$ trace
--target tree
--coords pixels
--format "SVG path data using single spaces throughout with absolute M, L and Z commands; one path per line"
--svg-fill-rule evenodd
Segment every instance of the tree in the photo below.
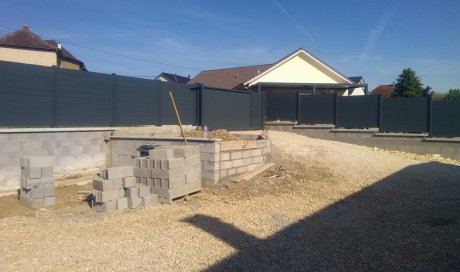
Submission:
M 453 100 L 460 101 L 460 89 L 450 89 L 445 97 L 445 100 Z
M 422 86 L 423 86 L 419 78 L 413 70 L 409 68 L 405 68 L 399 76 L 397 82 L 394 86 L 394 89 L 391 96 L 394 97 L 411 97 L 420 96 L 423 90 Z

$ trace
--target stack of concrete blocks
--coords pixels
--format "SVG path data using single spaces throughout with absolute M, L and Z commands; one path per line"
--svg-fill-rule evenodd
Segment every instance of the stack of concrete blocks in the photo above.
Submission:
M 128 208 L 132 209 L 142 207 L 147 207 L 158 203 L 158 195 L 151 193 L 150 187 L 136 183 L 136 180 L 132 166 L 123 166 L 104 169 L 93 180 L 93 194 L 94 198 L 93 209 L 94 211 L 107 213 L 117 210 L 123 210 Z
M 201 190 L 201 166 L 199 145 L 190 145 L 188 146 L 165 146 L 153 149 L 149 153 L 149 157 L 137 158 L 134 162 L 134 173 L 138 183 L 151 187 L 152 192 L 158 194 L 159 202 L 171 204 L 173 199 L 181 197 Z
M 21 157 L 20 160 L 21 172 L 19 196 L 20 203 L 25 206 L 34 209 L 42 207 L 50 206 L 55 204 L 55 194 L 53 174 L 53 166 L 56 162 L 55 157 L 47 156 L 42 157 Z

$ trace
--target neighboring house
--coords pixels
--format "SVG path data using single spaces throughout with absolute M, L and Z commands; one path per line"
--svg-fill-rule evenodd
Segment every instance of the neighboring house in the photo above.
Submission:
M 177 75 L 178 74 L 172 74 L 163 72 L 153 79 L 155 80 L 159 80 L 167 82 L 173 82 L 185 84 L 190 80 L 190 75 L 189 77 L 185 77 Z
M 367 86 L 361 78 L 357 83 L 337 71 L 304 49 L 301 48 L 272 64 L 268 64 L 240 67 L 221 69 L 202 71 L 198 75 L 188 82 L 188 84 L 201 84 L 210 87 L 226 89 L 249 90 L 261 90 L 278 92 L 291 91 L 299 91 L 306 94 L 327 93 L 337 93 L 340 95 L 355 95 L 367 93 Z M 363 87 L 363 91 L 355 90 Z
M 0 60 L 5 61 L 39 65 L 48 67 L 55 66 L 62 68 L 77 70 L 86 70 L 84 63 L 75 57 L 57 42 L 53 40 L 44 40 L 30 31 L 28 26 L 23 26 L 22 29 L 0 37 Z
M 364 86 L 362 87 L 361 87 L 353 89 L 349 89 L 348 91 L 349 93 L 347 94 L 351 96 L 362 95 L 368 95 L 368 90 Z M 353 77 L 349 77 L 349 78 L 352 82 L 356 84 L 360 84 L 364 85 L 366 84 L 362 76 L 355 76 Z
M 392 84 L 388 84 L 390 85 L 380 85 L 374 89 L 370 92 L 370 95 L 382 95 L 382 97 L 387 98 L 391 98 L 391 93 L 392 95 L 393 89 L 394 89 Z

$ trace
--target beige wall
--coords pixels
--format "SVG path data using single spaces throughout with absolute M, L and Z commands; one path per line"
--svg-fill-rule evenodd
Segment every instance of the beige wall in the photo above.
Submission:
M 359 88 L 355 88 L 351 94 L 351 96 L 364 95 L 365 95 L 364 88 L 365 87 L 361 87 Z
M 71 69 L 76 70 L 80 70 L 80 66 L 76 64 L 69 62 L 65 61 L 61 61 L 60 68 Z
M 256 80 L 250 83 L 250 86 L 254 85 L 260 82 L 294 83 L 345 83 L 346 81 L 320 64 L 316 60 L 308 59 L 304 54 L 298 54 L 292 58 Z
M 30 50 L 10 48 L 0 47 L 0 60 L 5 61 L 16 62 L 30 64 L 46 66 L 50 67 L 57 64 L 57 57 L 55 52 L 51 52 L 35 50 Z

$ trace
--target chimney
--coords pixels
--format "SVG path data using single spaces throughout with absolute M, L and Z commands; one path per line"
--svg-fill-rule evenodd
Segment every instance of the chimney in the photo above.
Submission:
M 189 81 L 191 78 L 189 74 L 188 77 Z
M 29 31 L 29 26 L 27 25 L 23 25 L 22 30 L 25 31 Z
M 57 46 L 59 50 L 62 50 L 62 45 L 59 41 Z
M 237 80 L 239 77 L 239 75 L 237 73 L 235 77 Z

